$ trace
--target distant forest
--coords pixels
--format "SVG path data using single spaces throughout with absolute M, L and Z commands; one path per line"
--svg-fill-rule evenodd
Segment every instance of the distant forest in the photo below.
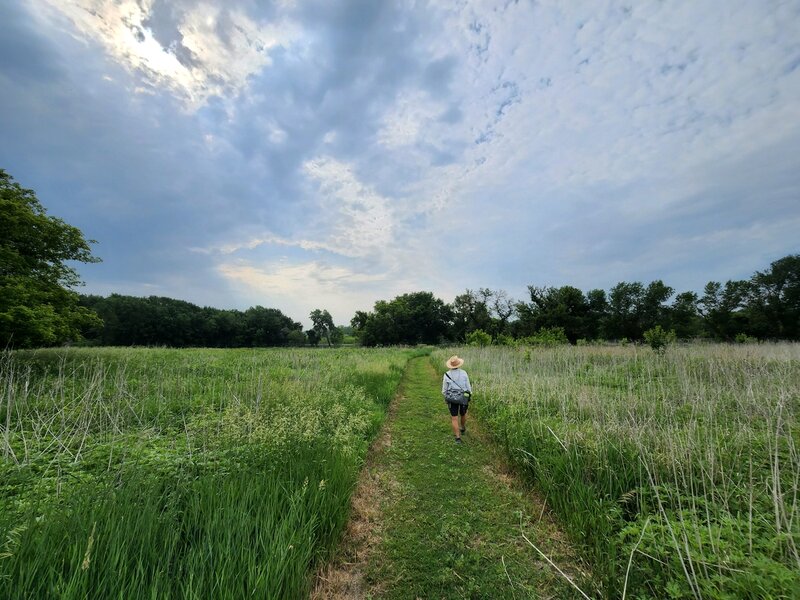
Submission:
M 745 281 L 708 282 L 702 295 L 689 291 L 679 293 L 659 279 L 650 283 L 620 282 L 607 292 L 598 288 L 585 292 L 572 286 L 552 287 L 528 286 L 528 298 L 515 300 L 502 290 L 466 290 L 449 305 L 429 292 L 415 292 L 376 302 L 372 311 L 357 311 L 348 326 L 337 326 L 328 310 L 317 308 L 308 315 L 313 327 L 307 330 L 277 309 L 255 306 L 243 311 L 202 307 L 180 300 L 153 296 L 145 298 L 113 294 L 107 297 L 77 294 L 73 289 L 82 283 L 73 262 L 89 264 L 100 262 L 81 230 L 49 215 L 32 190 L 24 188 L 0 167 L 0 348 L 31 348 L 73 343 L 97 345 L 158 345 L 177 347 L 248 347 L 358 343 L 366 346 L 408 344 L 469 343 L 473 344 L 544 343 L 585 343 L 604 340 L 637 341 L 666 333 L 666 339 L 759 340 L 800 340 L 800 254 L 785 256 Z
M 82 332 L 86 343 L 102 345 L 144 345 L 228 347 L 245 347 L 331 344 L 354 339 L 366 346 L 402 344 L 435 344 L 453 342 L 510 343 L 516 340 L 560 340 L 572 343 L 607 340 L 641 341 L 646 330 L 658 326 L 684 340 L 700 338 L 722 341 L 773 340 L 800 340 L 800 254 L 783 257 L 745 281 L 708 282 L 701 295 L 690 291 L 678 293 L 659 279 L 646 285 L 639 282 L 620 282 L 609 290 L 595 289 L 585 292 L 572 286 L 552 287 L 528 286 L 528 298 L 517 301 L 504 292 L 487 289 L 467 290 L 447 304 L 429 292 L 407 293 L 388 301 L 378 301 L 371 312 L 358 311 L 347 328 L 334 326 L 327 311 L 316 310 L 311 314 L 314 327 L 304 332 L 302 325 L 275 309 L 258 306 L 242 311 L 201 307 L 184 301 L 154 296 L 143 298 L 113 294 L 108 297 L 81 295 L 79 305 L 97 314 L 102 321 Z

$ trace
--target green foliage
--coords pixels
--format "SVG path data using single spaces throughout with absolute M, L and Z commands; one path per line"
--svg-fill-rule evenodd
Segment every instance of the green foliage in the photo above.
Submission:
M 221 597 L 297 598 L 307 596 L 311 572 L 335 545 L 348 514 L 349 498 L 369 443 L 382 421 L 411 351 L 394 350 L 192 350 L 79 348 L 66 350 L 5 353 L 0 361 L 0 418 L 7 434 L 0 438 L 0 598 L 175 597 Z
M 537 346 L 550 347 L 562 345 L 568 345 L 569 341 L 562 327 L 551 327 L 549 328 L 542 328 L 533 335 L 521 339 L 520 342 L 531 346 Z
M 290 330 L 287 336 L 288 345 L 293 346 L 301 346 L 305 345 L 307 341 L 307 337 L 302 330 Z
M 752 336 L 750 336 L 744 333 L 738 333 L 735 337 L 735 342 L 739 344 L 748 344 L 757 343 L 758 339 Z
M 516 340 L 512 336 L 504 334 L 499 334 L 494 338 L 493 342 L 495 345 L 504 346 L 513 346 L 516 344 Z
M 76 270 L 66 263 L 72 261 L 88 263 L 100 262 L 91 253 L 90 244 L 94 241 L 85 239 L 80 230 L 57 218 L 48 216 L 32 190 L 22 188 L 10 175 L 0 168 L 0 347 L 27 347 L 51 345 L 78 340 L 83 329 L 99 326 L 101 321 L 92 312 L 78 305 L 78 296 L 69 289 L 81 283 Z
M 557 328 L 561 329 L 568 341 L 574 341 L 587 335 L 589 305 L 582 291 L 571 286 L 565 286 L 558 288 L 528 286 L 531 303 L 519 303 L 517 309 L 519 316 L 519 320 L 516 325 L 517 334 L 521 337 L 537 336 L 539 331 Z
M 487 351 L 463 347 L 458 353 L 470 364 L 470 376 L 482 386 L 482 401 L 474 407 L 517 468 L 531 479 L 582 550 L 601 589 L 595 597 L 618 598 L 626 585 L 626 597 L 653 600 L 667 597 L 729 599 L 795 598 L 800 585 L 797 545 L 800 534 L 800 521 L 782 517 L 798 512 L 798 498 L 792 491 L 800 475 L 797 442 L 799 432 L 796 408 L 785 400 L 800 395 L 800 346 L 796 344 L 761 344 L 755 347 L 708 344 L 676 347 L 662 358 L 633 346 L 562 347 L 530 352 L 504 348 Z M 442 361 L 453 352 L 447 349 L 436 352 L 431 360 Z
M 358 598 L 379 597 L 384 600 L 459 598 L 483 599 L 574 598 L 567 583 L 552 570 L 543 569 L 539 557 L 528 545 L 519 543 L 521 531 L 539 545 L 563 567 L 570 567 L 551 521 L 541 517 L 541 507 L 523 487 L 498 481 L 497 465 L 503 462 L 492 443 L 469 424 L 461 446 L 453 447 L 448 413 L 440 393 L 442 363 L 423 359 L 410 362 L 403 384 L 403 401 L 397 404 L 391 425 L 391 446 L 373 456 L 369 477 L 381 503 L 381 542 L 371 547 L 369 565 L 365 574 L 368 586 L 373 585 L 379 590 L 374 596 L 364 589 Z M 581 577 L 576 582 L 586 589 Z
M 336 327 L 330 314 L 327 310 L 314 309 L 309 315 L 313 325 L 313 330 L 317 333 L 318 339 L 325 339 L 329 347 L 335 344 L 341 343 L 343 336 L 342 332 Z
M 477 346 L 482 347 L 491 345 L 492 341 L 491 335 L 482 330 L 478 329 L 468 334 L 466 340 L 467 344 L 471 346 Z
M 122 346 L 136 345 L 182 347 L 252 347 L 302 345 L 305 341 L 301 324 L 293 321 L 278 309 L 255 306 L 244 311 L 214 309 L 171 298 L 152 296 L 143 298 L 113 294 L 105 298 L 100 296 L 81 296 L 81 304 L 101 316 L 104 324 L 84 334 L 91 345 Z
M 421 344 L 436 344 L 447 335 L 452 316 L 452 312 L 449 306 L 429 292 L 418 292 L 400 295 L 391 301 L 377 301 L 371 313 L 358 313 L 351 322 L 361 340 L 362 344 L 366 346 L 406 344 L 412 345 Z
M 698 303 L 699 299 L 696 293 L 692 292 L 683 292 L 676 296 L 671 308 L 670 323 L 676 332 L 677 339 L 688 340 L 701 336 L 703 329 L 703 324 L 702 319 L 698 311 Z
M 646 343 L 658 354 L 663 354 L 669 345 L 674 343 L 676 339 L 676 333 L 672 330 L 664 331 L 659 324 L 657 326 L 644 332 L 644 338 Z
M 761 338 L 784 339 L 800 339 L 800 254 L 784 257 L 771 263 L 770 268 L 762 272 L 757 272 L 751 279 L 750 297 L 747 308 L 748 323 L 751 333 Z

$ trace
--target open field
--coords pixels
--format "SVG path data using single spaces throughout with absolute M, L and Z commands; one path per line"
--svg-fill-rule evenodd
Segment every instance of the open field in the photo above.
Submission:
M 347 517 L 349 497 L 370 440 L 379 426 L 412 350 L 176 350 L 108 348 L 35 351 L 3 355 L 0 370 L 0 598 L 153 597 L 294 598 L 306 595 L 314 565 L 331 550 Z
M 476 389 L 474 409 L 520 470 L 532 479 L 593 568 L 599 595 L 609 598 L 797 598 L 800 582 L 800 518 L 798 500 L 800 469 L 798 413 L 800 402 L 800 344 L 763 344 L 738 346 L 722 345 L 672 347 L 663 358 L 642 347 L 566 347 L 554 349 L 494 348 L 460 349 Z M 438 365 L 453 351 L 436 351 L 431 358 Z
M 384 540 L 363 570 L 365 585 L 388 597 L 400 597 L 413 585 L 445 597 L 492 597 L 508 581 L 510 593 L 570 597 L 570 590 L 519 536 L 522 526 L 513 496 L 453 464 L 449 426 L 438 392 L 438 376 L 419 367 L 429 359 L 440 373 L 445 358 L 456 351 L 464 357 L 476 391 L 471 411 L 514 466 L 540 493 L 558 520 L 543 528 L 544 506 L 528 523 L 531 540 L 574 575 L 576 561 L 586 560 L 592 577 L 578 577 L 592 598 L 795 598 L 800 585 L 800 517 L 798 513 L 800 368 L 800 344 L 675 346 L 662 357 L 643 347 L 473 348 L 438 350 L 415 366 L 405 402 L 387 434 L 396 441 L 375 459 L 407 491 L 397 498 L 391 485 L 380 520 Z M 346 520 L 350 498 L 369 444 L 382 422 L 409 359 L 425 353 L 399 349 L 183 350 L 106 348 L 3 353 L 0 374 L 0 597 L 236 598 L 240 597 L 301 598 L 308 595 L 314 571 L 331 556 Z M 464 456 L 480 462 L 493 453 L 492 448 L 467 434 Z

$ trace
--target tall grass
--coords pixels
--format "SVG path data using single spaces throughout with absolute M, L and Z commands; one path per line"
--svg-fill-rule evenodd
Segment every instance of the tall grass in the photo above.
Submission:
M 399 350 L 218 350 L 74 349 L 3 354 L 0 366 L 0 598 L 79 598 L 92 597 L 147 598 L 299 598 L 307 594 L 310 570 L 333 547 L 347 516 L 348 500 L 369 441 L 382 420 L 410 352 Z
M 641 347 L 570 347 L 550 349 L 501 348 L 459 349 L 477 389 L 473 405 L 520 469 L 532 478 L 594 566 L 600 594 L 605 597 L 672 598 L 798 598 L 800 587 L 800 505 L 797 500 L 800 471 L 798 412 L 800 405 L 800 344 L 767 344 L 742 346 L 717 345 L 674 347 L 663 357 Z M 431 359 L 440 364 L 452 351 L 436 352 Z

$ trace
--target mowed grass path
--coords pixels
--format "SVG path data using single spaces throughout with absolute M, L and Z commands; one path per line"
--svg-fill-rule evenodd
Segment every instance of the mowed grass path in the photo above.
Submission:
M 535 495 L 507 474 L 497 450 L 479 430 L 474 420 L 469 418 L 463 445 L 456 445 L 451 432 L 448 412 L 440 394 L 441 376 L 431 365 L 428 357 L 411 360 L 390 418 L 361 478 L 370 482 L 360 493 L 360 513 L 368 513 L 370 535 L 359 534 L 361 550 L 345 539 L 344 562 L 359 570 L 357 586 L 350 586 L 349 592 L 325 592 L 316 597 L 341 598 L 347 597 L 420 599 L 455 598 L 575 598 L 582 596 L 554 571 L 523 538 L 523 533 L 580 584 L 581 576 L 556 525 Z M 481 402 L 478 390 L 472 402 Z M 364 502 L 374 505 L 365 511 Z

